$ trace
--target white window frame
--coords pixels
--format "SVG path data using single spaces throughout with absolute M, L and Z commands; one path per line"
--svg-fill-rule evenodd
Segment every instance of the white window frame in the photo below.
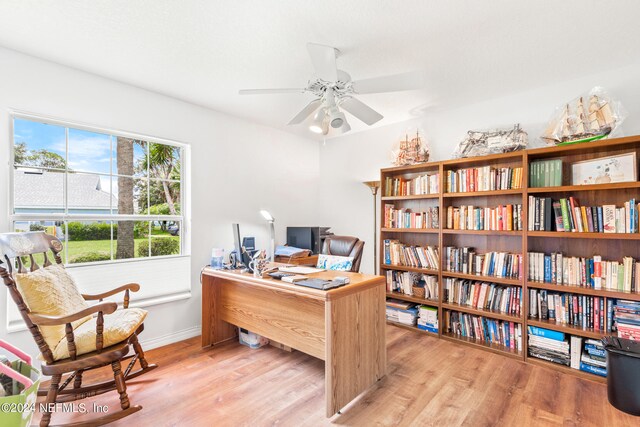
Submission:
M 13 110 L 9 112 L 10 120 L 10 174 L 9 179 L 10 189 L 9 194 L 8 215 L 12 229 L 16 221 L 36 221 L 40 220 L 69 221 L 85 221 L 98 220 L 114 222 L 123 221 L 179 221 L 181 225 L 180 232 L 180 255 L 150 256 L 146 257 L 73 264 L 64 264 L 68 267 L 83 266 L 98 264 L 138 262 L 145 262 L 167 258 L 184 257 L 190 257 L 189 197 L 190 193 L 187 188 L 188 169 L 190 165 L 190 152 L 188 144 L 166 139 L 124 131 L 111 129 Z M 127 138 L 142 140 L 148 143 L 155 143 L 173 146 L 180 149 L 180 184 L 181 188 L 180 199 L 180 215 L 130 215 L 112 214 L 69 214 L 67 205 L 68 179 L 69 170 L 68 165 L 69 149 L 68 151 L 69 128 L 109 135 L 113 144 L 113 137 L 121 136 Z M 66 140 L 65 161 L 67 165 L 65 170 L 64 201 L 65 213 L 14 213 L 14 196 L 15 140 L 14 119 L 23 119 L 58 126 L 64 127 Z M 111 179 L 116 178 L 121 175 L 113 174 L 113 159 L 111 159 L 110 174 Z M 67 245 L 63 245 L 65 252 L 64 260 L 67 261 Z M 105 175 L 93 172 L 85 173 L 97 176 Z M 149 183 L 153 180 L 147 172 L 147 178 Z M 68 240 L 68 232 L 65 225 L 65 236 Z M 114 242 L 112 237 L 111 242 L 113 255 L 113 246 Z M 147 203 L 149 196 L 149 190 L 147 196 Z

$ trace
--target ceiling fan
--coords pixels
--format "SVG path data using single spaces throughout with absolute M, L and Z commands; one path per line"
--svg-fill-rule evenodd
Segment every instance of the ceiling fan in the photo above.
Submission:
M 301 110 L 287 125 L 295 125 L 300 124 L 315 112 L 313 119 L 309 128 L 312 132 L 327 135 L 330 128 L 339 130 L 343 133 L 348 132 L 351 128 L 341 108 L 368 125 L 372 125 L 382 119 L 382 115 L 354 97 L 353 95 L 400 91 L 417 89 L 422 86 L 420 73 L 414 72 L 392 75 L 355 81 L 351 81 L 351 76 L 344 71 L 337 69 L 336 59 L 340 52 L 337 48 L 313 43 L 307 43 L 307 49 L 316 72 L 315 78 L 309 81 L 306 88 L 256 89 L 239 90 L 239 95 L 295 93 L 309 92 L 317 97 Z

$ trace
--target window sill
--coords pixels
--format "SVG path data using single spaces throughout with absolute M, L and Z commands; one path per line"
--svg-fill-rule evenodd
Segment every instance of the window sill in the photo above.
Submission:
M 183 291 L 172 294 L 166 294 L 130 302 L 130 308 L 144 308 L 177 301 L 184 300 L 191 298 L 191 291 Z M 23 320 L 19 319 L 20 320 L 10 321 L 7 324 L 7 333 L 14 333 L 28 330 Z

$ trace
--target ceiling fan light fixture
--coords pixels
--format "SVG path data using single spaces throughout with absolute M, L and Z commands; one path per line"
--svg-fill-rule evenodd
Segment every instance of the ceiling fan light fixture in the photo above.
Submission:
M 345 120 L 341 128 L 341 131 L 343 134 L 349 132 L 351 129 L 351 127 L 347 121 Z
M 343 112 L 339 111 L 337 107 L 332 107 L 329 112 L 329 118 L 331 127 L 335 129 L 341 128 L 346 121 L 346 118 Z
M 324 131 L 325 126 L 326 128 L 325 121 L 325 114 L 323 109 L 321 107 L 316 113 L 310 125 L 309 126 L 309 130 L 314 133 L 318 134 L 322 134 Z

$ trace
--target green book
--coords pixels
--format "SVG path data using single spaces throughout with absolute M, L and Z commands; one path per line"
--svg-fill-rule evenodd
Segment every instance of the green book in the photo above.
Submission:
M 560 199 L 561 208 L 563 224 L 565 230 L 570 232 L 571 231 L 571 227 L 568 214 L 568 203 L 566 199 Z
M 548 188 L 551 184 L 551 164 L 548 160 L 544 162 L 544 181 L 543 186 Z
M 618 280 L 617 287 L 618 291 L 624 291 L 624 268 L 623 264 L 618 264 Z
M 562 186 L 563 176 L 563 163 L 561 159 L 556 159 L 555 161 L 556 169 L 556 173 L 555 177 L 556 179 L 555 186 Z

